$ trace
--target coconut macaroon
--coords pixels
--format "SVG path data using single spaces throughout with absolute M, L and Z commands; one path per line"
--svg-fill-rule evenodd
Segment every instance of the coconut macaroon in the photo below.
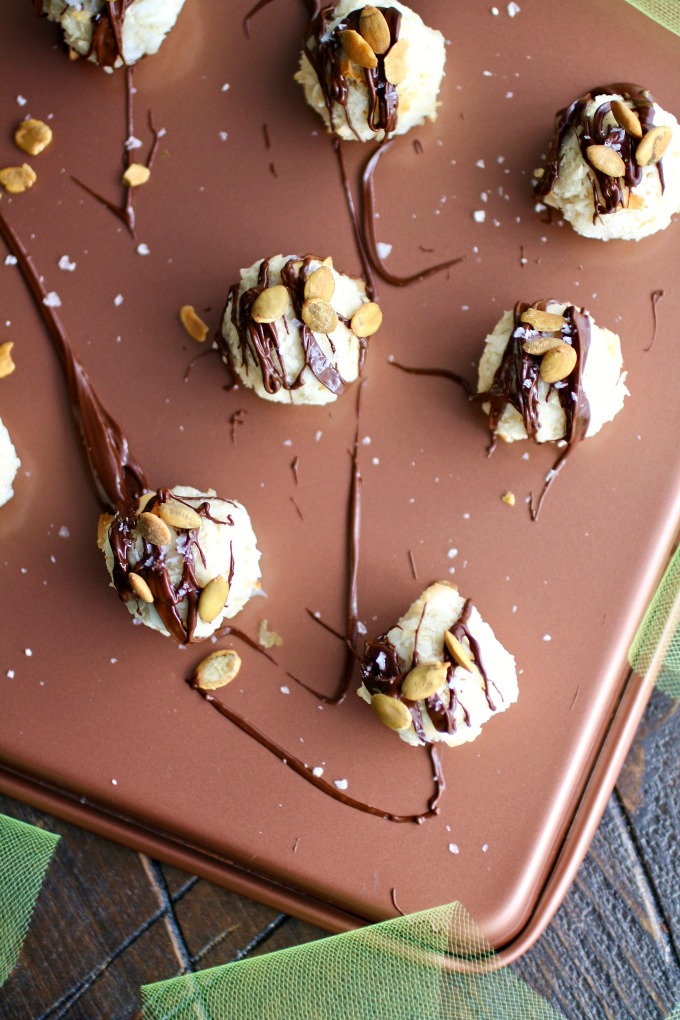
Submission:
M 197 642 L 212 635 L 224 621 L 239 612 L 256 590 L 260 576 L 259 553 L 248 513 L 240 503 L 218 497 L 213 491 L 203 492 L 191 487 L 178 486 L 147 493 L 130 506 L 100 518 L 98 544 L 104 553 L 111 581 L 130 612 L 144 624 L 182 643 Z
M 241 382 L 266 400 L 285 403 L 322 405 L 334 401 L 360 374 L 370 337 L 379 329 L 383 315 L 378 305 L 368 300 L 364 281 L 335 271 L 331 258 L 322 259 L 318 256 L 278 255 L 258 262 L 241 272 L 241 281 L 230 288 L 222 325 L 222 334 L 216 342 L 224 361 Z
M 420 16 L 396 0 L 389 4 L 370 5 L 364 0 L 341 0 L 336 6 L 326 6 L 308 23 L 297 79 L 302 84 L 308 104 L 319 113 L 331 133 L 342 139 L 366 141 L 405 133 L 412 127 L 437 117 L 437 98 L 446 63 L 445 40 L 441 33 L 425 26 Z
M 63 31 L 64 39 L 72 54 L 83 56 L 104 67 L 109 68 L 135 64 L 142 56 L 155 54 L 174 25 L 185 0 L 134 0 L 113 4 L 100 0 L 42 0 L 42 14 L 52 21 L 59 23 Z
M 0 418 L 0 507 L 8 502 L 13 496 L 13 483 L 21 463 L 17 455 L 8 430 Z
M 479 364 L 478 392 L 484 412 L 488 414 L 493 445 L 497 436 L 507 442 L 529 438 L 539 443 L 564 440 L 569 443 L 594 435 L 621 410 L 627 391 L 619 335 L 597 325 L 587 311 L 559 301 L 542 300 L 530 305 L 519 301 L 513 311 L 507 311 L 485 342 L 485 348 Z
M 666 228 L 673 214 L 680 211 L 680 129 L 675 117 L 656 104 L 648 90 L 635 85 L 621 83 L 594 88 L 557 114 L 555 131 L 545 168 L 535 171 L 535 194 L 546 204 L 559 210 L 578 233 L 602 240 L 618 239 L 637 240 Z
M 376 640 L 367 641 L 361 668 L 362 684 L 357 693 L 371 705 L 379 720 L 411 745 L 443 743 L 454 746 L 475 740 L 490 717 L 506 710 L 519 696 L 514 658 L 499 642 L 470 599 L 463 599 L 455 586 L 446 582 L 437 582 L 426 589 L 391 630 Z

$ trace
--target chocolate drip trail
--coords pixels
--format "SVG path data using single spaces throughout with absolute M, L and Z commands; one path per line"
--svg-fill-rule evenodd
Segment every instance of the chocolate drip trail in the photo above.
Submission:
M 362 680 L 370 695 L 378 693 L 386 695 L 404 703 L 411 713 L 414 729 L 419 738 L 426 743 L 430 743 L 425 731 L 421 703 L 407 699 L 402 693 L 402 685 L 408 675 L 419 663 L 417 645 L 419 628 L 426 610 L 426 604 L 414 639 L 413 657 L 410 663 L 402 669 L 396 648 L 386 634 L 366 642 L 364 658 L 361 667 Z M 448 703 L 438 691 L 424 701 L 426 716 L 439 733 L 454 734 L 457 729 L 456 712 L 459 707 L 462 711 L 465 724 L 471 726 L 475 724 L 470 712 L 460 698 L 454 679 L 455 663 L 448 650 L 444 648 L 444 661 L 448 663 L 447 684 L 449 695 Z M 488 676 L 483 660 L 479 644 L 471 633 L 468 625 L 473 606 L 472 599 L 467 599 L 459 618 L 451 622 L 448 628 L 459 641 L 467 640 L 483 682 L 486 700 L 491 711 L 497 711 L 490 693 L 490 685 L 495 686 Z
M 438 758 L 433 755 L 432 761 L 435 772 L 434 778 L 435 790 L 429 800 L 427 809 L 423 812 L 415 814 L 396 814 L 368 803 L 352 798 L 332 784 L 315 775 L 308 766 L 266 735 L 251 723 L 231 710 L 211 692 L 202 690 L 191 683 L 192 687 L 218 712 L 263 747 L 282 761 L 284 765 L 291 769 L 306 781 L 328 796 L 346 806 L 397 823 L 414 822 L 419 824 L 439 813 L 438 803 L 445 787 Z
M 245 36 L 249 39 L 251 38 L 250 25 L 251 19 L 262 10 L 271 4 L 274 0 L 259 0 L 244 16 L 242 20 L 242 25 Z M 321 8 L 321 3 L 317 0 L 301 0 L 308 12 L 309 18 L 314 19 L 319 15 Z
M 378 250 L 378 241 L 376 233 L 375 194 L 374 177 L 379 162 L 382 156 L 392 145 L 392 140 L 381 144 L 367 162 L 362 175 L 362 237 L 371 262 L 377 273 L 388 283 L 393 286 L 407 286 L 451 267 L 465 260 L 467 256 L 461 256 L 429 267 L 405 277 L 396 276 L 389 271 Z
M 264 323 L 255 322 L 251 314 L 253 305 L 259 294 L 270 286 L 270 259 L 263 260 L 260 266 L 257 284 L 241 294 L 238 283 L 230 288 L 226 309 L 231 308 L 231 321 L 239 339 L 242 364 L 246 374 L 252 362 L 258 366 L 266 392 L 274 394 L 282 389 L 293 392 L 305 384 L 304 374 L 307 367 L 324 387 L 337 396 L 344 392 L 346 385 L 340 374 L 319 345 L 313 332 L 302 320 L 305 281 L 313 271 L 312 264 L 316 261 L 323 261 L 319 256 L 311 255 L 302 256 L 292 255 L 281 269 L 281 284 L 286 287 L 293 308 L 296 326 L 299 330 L 305 363 L 294 378 L 288 378 L 279 347 L 278 322 Z M 223 358 L 234 372 L 233 355 L 225 338 L 219 332 L 216 337 L 216 344 Z M 359 369 L 361 370 L 367 346 L 367 338 L 359 337 Z M 288 331 L 288 321 L 283 318 L 284 328 Z M 340 315 L 340 320 L 348 324 Z
M 46 303 L 47 294 L 30 257 L 23 245 L 0 211 L 0 232 L 9 250 L 17 259 L 24 281 L 49 332 L 63 367 L 74 419 L 80 435 L 98 497 L 104 509 L 113 512 L 132 501 L 149 487 L 142 468 L 130 452 L 128 442 L 117 423 L 104 408 L 96 394 L 88 376 L 73 350 L 65 330 L 55 310 Z
M 335 694 L 330 696 L 322 694 L 303 681 L 289 674 L 296 683 L 327 704 L 340 704 L 346 697 L 352 680 L 355 660 L 359 658 L 355 650 L 358 632 L 358 576 L 361 526 L 361 487 L 362 479 L 358 464 L 359 440 L 363 383 L 359 387 L 357 399 L 355 435 L 352 452 L 352 468 L 349 491 L 347 525 L 347 578 L 345 634 L 342 635 L 308 611 L 309 615 L 325 629 L 344 642 L 345 656 L 341 677 Z
M 461 256 L 429 267 L 405 277 L 394 275 L 387 267 L 379 252 L 376 230 L 375 197 L 374 176 L 380 157 L 391 146 L 392 142 L 381 143 L 367 163 L 362 174 L 362 197 L 361 218 L 357 214 L 349 180 L 342 155 L 342 146 L 335 138 L 333 144 L 357 248 L 368 284 L 367 292 L 373 301 L 377 295 L 374 271 L 386 282 L 393 286 L 407 286 L 451 267 L 465 260 L 467 256 Z
M 605 127 L 605 120 L 611 109 L 611 101 L 602 102 L 592 117 L 587 116 L 586 109 L 596 96 L 616 94 L 631 103 L 639 118 L 644 136 L 654 125 L 654 99 L 649 91 L 633 83 L 615 83 L 594 88 L 556 114 L 555 129 L 543 176 L 534 184 L 536 197 L 545 198 L 552 190 L 559 177 L 562 147 L 571 132 L 573 132 L 590 175 L 593 190 L 594 210 L 593 221 L 599 216 L 614 213 L 618 208 L 626 206 L 628 190 L 639 184 L 642 179 L 643 168 L 636 163 L 636 151 L 641 140 L 632 136 L 616 123 Z M 586 149 L 592 145 L 607 145 L 620 155 L 625 165 L 625 173 L 622 178 L 612 177 L 593 167 L 588 159 Z M 662 190 L 664 185 L 663 169 L 661 159 L 656 166 Z
M 444 378 L 449 380 L 460 386 L 469 397 L 476 397 L 476 392 L 473 387 L 465 378 L 451 370 L 446 369 L 406 366 L 393 360 L 389 364 L 407 374 L 419 375 L 438 378 Z
M 136 240 L 134 198 L 135 188 L 123 185 L 124 196 L 121 205 L 116 205 L 78 178 L 72 175 L 71 180 L 97 201 L 104 206 L 125 225 L 132 238 Z M 126 126 L 127 134 L 126 141 L 134 137 L 133 98 L 134 93 L 133 80 L 133 67 L 127 67 L 125 76 L 126 86 Z M 148 169 L 152 168 L 159 145 L 159 133 L 154 124 L 152 113 L 148 110 L 148 126 L 152 136 L 152 143 L 145 164 Z M 123 163 L 123 173 L 127 170 L 133 161 L 132 152 L 126 144 L 124 148 Z

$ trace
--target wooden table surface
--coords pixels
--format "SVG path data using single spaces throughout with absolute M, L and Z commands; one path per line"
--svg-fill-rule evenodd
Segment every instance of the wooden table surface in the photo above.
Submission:
M 131 1018 L 140 1014 L 139 985 L 321 938 L 325 934 L 316 928 L 114 844 L 9 799 L 0 797 L 0 812 L 49 829 L 62 835 L 47 876 L 18 966 L 0 991 L 1 1020 Z M 657 691 L 652 699 L 591 848 L 566 899 L 546 934 L 512 969 L 570 1020 L 601 1018 L 647 1020 L 668 1016 L 680 1002 L 680 783 L 678 763 L 680 744 L 680 705 Z

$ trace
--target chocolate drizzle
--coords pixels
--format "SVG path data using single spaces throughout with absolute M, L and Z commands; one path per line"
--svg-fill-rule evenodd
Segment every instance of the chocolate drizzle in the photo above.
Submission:
M 362 236 L 372 264 L 382 279 L 391 285 L 400 287 L 409 285 L 449 268 L 465 260 L 467 256 L 461 256 L 429 267 L 405 277 L 397 276 L 388 270 L 379 252 L 376 231 L 375 194 L 374 177 L 380 158 L 394 144 L 390 141 L 380 145 L 366 163 L 362 176 Z
M 393 286 L 407 286 L 451 267 L 465 260 L 464 256 L 433 265 L 406 277 L 399 277 L 389 270 L 379 252 L 378 242 L 375 225 L 376 218 L 374 176 L 380 157 L 392 145 L 392 141 L 381 143 L 366 163 L 361 179 L 362 189 L 361 220 L 357 214 L 351 189 L 342 154 L 342 148 L 338 140 L 334 139 L 333 144 L 357 247 L 368 284 L 367 291 L 372 300 L 376 300 L 376 288 L 373 270 L 386 282 Z
M 559 176 L 562 147 L 572 131 L 588 169 L 592 186 L 594 206 L 593 221 L 599 216 L 610 214 L 627 205 L 629 191 L 641 182 L 644 169 L 636 163 L 637 148 L 641 140 L 629 134 L 616 123 L 605 123 L 611 110 L 611 101 L 603 101 L 591 117 L 586 114 L 588 105 L 599 95 L 618 95 L 633 107 L 639 118 L 643 136 L 654 126 L 654 99 L 648 90 L 631 83 L 616 83 L 593 88 L 556 115 L 555 130 L 543 175 L 534 185 L 536 197 L 544 198 L 552 191 Z M 624 177 L 612 177 L 593 167 L 588 159 L 586 149 L 592 145 L 606 145 L 619 154 L 625 165 Z M 662 160 L 656 166 L 662 190 L 664 186 Z
M 418 633 L 426 608 L 425 604 L 415 636 L 412 660 L 403 669 L 396 648 L 386 634 L 366 642 L 364 656 L 361 666 L 361 674 L 364 685 L 371 695 L 380 693 L 396 699 L 404 703 L 410 711 L 415 732 L 422 742 L 430 744 L 423 722 L 424 713 L 438 732 L 451 735 L 458 731 L 457 710 L 461 709 L 465 726 L 475 725 L 470 712 L 461 699 L 455 680 L 456 663 L 447 648 L 443 648 L 443 661 L 448 664 L 446 687 L 448 695 L 439 690 L 422 702 L 409 700 L 402 693 L 402 685 L 408 675 L 419 663 L 418 648 Z M 446 628 L 462 643 L 467 641 L 483 683 L 486 701 L 490 710 L 496 712 L 496 706 L 490 694 L 490 686 L 495 686 L 488 676 L 483 660 L 479 644 L 470 631 L 469 622 L 473 606 L 472 599 L 467 599 L 460 616 Z
M 70 179 L 123 222 L 132 238 L 136 240 L 134 200 L 135 188 L 123 186 L 124 198 L 120 205 L 116 205 L 73 175 Z M 133 104 L 133 71 L 132 67 L 127 67 L 125 76 L 126 84 L 126 113 L 127 139 L 124 147 L 123 166 L 124 173 L 133 162 L 132 151 L 127 143 L 134 137 Z M 144 165 L 151 171 L 159 144 L 159 133 L 154 124 L 152 113 L 148 110 L 148 126 L 152 136 L 152 143 Z
M 250 722 L 233 711 L 209 691 L 202 690 L 190 682 L 191 686 L 221 715 L 275 756 L 302 778 L 328 796 L 346 806 L 397 823 L 414 822 L 420 824 L 439 813 L 438 803 L 445 789 L 445 785 L 438 758 L 432 748 L 431 759 L 435 771 L 434 775 L 435 789 L 429 800 L 426 811 L 416 814 L 397 814 L 351 797 L 332 784 L 313 773 L 312 769 L 296 757 L 290 754 L 280 745 L 267 736 Z
M 21 242 L 0 211 L 0 233 L 10 252 L 16 257 L 26 284 L 33 297 L 36 306 L 51 336 L 63 367 L 73 416 L 81 439 L 98 497 L 104 509 L 115 512 L 120 507 L 129 504 L 149 486 L 142 468 L 130 452 L 127 440 L 116 422 L 103 407 L 84 368 L 74 353 L 64 328 L 55 310 L 46 303 L 47 294 L 29 255 Z
M 261 260 L 257 284 L 241 294 L 239 283 L 230 288 L 225 313 L 231 308 L 230 316 L 232 325 L 238 336 L 243 369 L 247 375 L 252 365 L 256 365 L 261 374 L 263 386 L 267 393 L 275 394 L 282 389 L 292 392 L 305 385 L 305 369 L 309 369 L 318 381 L 333 394 L 339 395 L 343 393 L 347 384 L 322 349 L 313 332 L 302 320 L 305 281 L 313 271 L 313 263 L 323 261 L 316 255 L 293 256 L 287 260 L 280 272 L 281 283 L 287 289 L 294 312 L 294 324 L 299 330 L 305 363 L 294 378 L 288 376 L 279 345 L 278 324 L 281 320 L 287 333 L 290 321 L 285 318 L 269 323 L 256 322 L 251 315 L 253 305 L 259 294 L 270 286 L 270 259 Z M 223 358 L 234 373 L 233 353 L 225 338 L 219 332 L 216 337 L 216 344 Z M 368 344 L 366 338 L 359 337 L 359 372 L 362 368 Z M 348 320 L 338 314 L 338 319 L 348 327 Z
M 123 60 L 122 30 L 126 12 L 133 0 L 108 0 L 104 4 L 102 10 L 93 16 L 93 35 L 88 57 L 95 56 L 98 64 L 104 67 L 114 67 L 119 59 Z
M 105 0 L 98 11 L 92 14 L 92 37 L 90 47 L 87 54 L 87 58 L 94 57 L 99 65 L 103 67 L 115 67 L 119 59 L 123 61 L 122 30 L 127 9 L 134 0 Z M 34 13 L 41 17 L 46 17 L 43 0 L 33 0 Z
M 361 10 L 351 11 L 331 32 L 330 27 L 334 17 L 335 5 L 331 4 L 316 12 L 309 21 L 303 37 L 303 49 L 317 77 L 325 100 L 331 132 L 336 133 L 335 109 L 339 105 L 343 109 L 348 127 L 359 141 L 360 136 L 352 122 L 348 106 L 350 90 L 349 81 L 356 72 L 342 46 L 340 33 L 347 30 L 360 31 Z M 368 93 L 367 124 L 377 137 L 389 137 L 396 128 L 399 102 L 397 88 L 387 80 L 385 73 L 385 58 L 398 39 L 401 22 L 401 13 L 393 7 L 381 7 L 380 11 L 389 27 L 390 43 L 384 54 L 376 54 L 377 64 L 376 68 L 361 68 Z

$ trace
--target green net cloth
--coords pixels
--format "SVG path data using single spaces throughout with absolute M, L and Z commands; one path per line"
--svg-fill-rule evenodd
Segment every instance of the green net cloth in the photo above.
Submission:
M 669 30 L 680 35 L 680 0 L 627 0 L 630 4 Z
M 630 649 L 629 660 L 631 666 L 641 677 L 651 673 L 656 679 L 657 687 L 673 698 L 680 699 L 680 546 L 675 553 L 650 604 Z M 680 10 L 680 0 L 677 0 L 679 14 Z
M 497 970 L 493 953 L 483 941 L 464 908 L 458 902 L 297 947 L 142 987 L 143 1020 L 305 1020 L 430 1020 L 528 1020 L 558 1020 L 563 1016 L 509 970 Z
M 0 986 L 4 983 L 17 961 L 44 876 L 59 837 L 53 834 L 0 814 Z

